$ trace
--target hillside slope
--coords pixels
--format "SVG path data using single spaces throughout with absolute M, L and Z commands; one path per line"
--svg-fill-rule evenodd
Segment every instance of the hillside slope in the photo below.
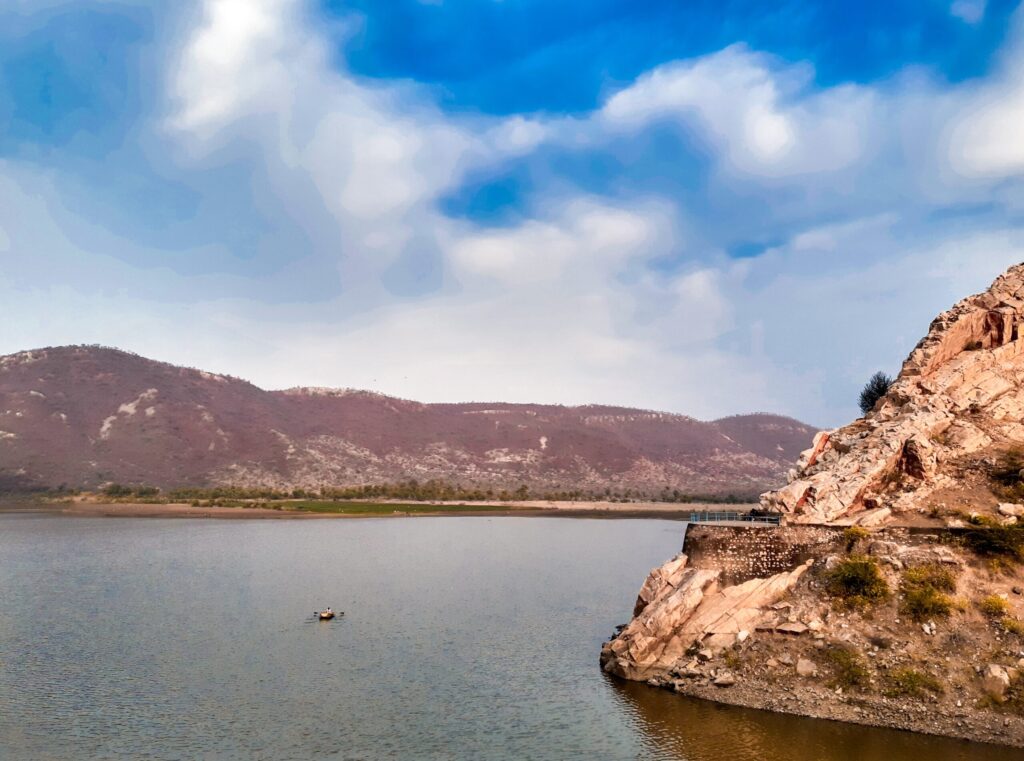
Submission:
M 512 404 L 423 404 L 360 391 L 303 388 L 269 392 L 241 380 L 157 362 L 114 349 L 63 346 L 0 357 L 0 487 L 93 486 L 109 481 L 167 486 L 232 484 L 292 488 L 435 479 L 499 489 L 526 485 L 535 490 L 631 491 L 655 495 L 665 490 L 704 494 L 755 493 L 778 481 L 788 463 L 809 443 L 815 430 L 792 419 L 768 415 L 739 416 L 709 423 L 680 415 L 605 406 L 572 407 Z

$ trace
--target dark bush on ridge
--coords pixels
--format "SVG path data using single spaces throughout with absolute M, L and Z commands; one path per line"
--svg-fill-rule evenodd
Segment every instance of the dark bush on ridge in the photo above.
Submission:
M 859 399 L 859 404 L 861 412 L 866 415 L 873 410 L 877 402 L 888 392 L 894 381 L 893 378 L 881 372 L 876 372 L 869 380 L 862 390 Z
M 959 534 L 964 545 L 976 554 L 987 557 L 1008 559 L 1014 561 L 1024 561 L 1024 528 L 1017 526 L 994 526 L 970 528 Z

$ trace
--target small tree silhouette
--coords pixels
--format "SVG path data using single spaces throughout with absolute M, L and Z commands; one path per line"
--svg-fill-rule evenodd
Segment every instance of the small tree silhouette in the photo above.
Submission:
M 876 403 L 880 399 L 888 392 L 894 381 L 891 377 L 882 372 L 876 372 L 869 380 L 860 393 L 859 404 L 861 412 L 866 415 L 874 409 Z

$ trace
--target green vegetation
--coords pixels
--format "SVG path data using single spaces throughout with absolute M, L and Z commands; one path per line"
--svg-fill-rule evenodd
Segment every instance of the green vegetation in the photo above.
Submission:
M 990 595 L 978 602 L 978 607 L 983 614 L 990 618 L 997 619 L 1003 619 L 1007 614 L 1009 610 L 1009 606 L 1006 600 L 996 595 Z
M 908 668 L 894 670 L 887 675 L 885 693 L 887 697 L 905 697 L 924 698 L 928 692 L 942 695 L 944 689 L 942 683 L 933 676 Z
M 289 490 L 227 486 L 208 488 L 181 488 L 169 490 L 167 500 L 182 502 L 217 500 L 252 500 L 275 501 L 302 499 L 330 501 L 363 500 L 453 501 L 470 501 L 474 502 L 542 500 L 547 501 L 581 501 L 598 500 L 622 503 L 646 501 L 686 504 L 700 503 L 715 504 L 742 504 L 758 502 L 755 494 L 716 494 L 706 495 L 685 493 L 665 487 L 661 492 L 648 493 L 630 489 L 618 490 L 606 489 L 599 493 L 571 490 L 532 491 L 524 484 L 512 490 L 469 487 L 434 479 L 423 482 L 411 479 L 395 483 L 370 484 L 351 486 L 325 486 L 315 489 L 299 489 Z
M 466 512 L 484 512 L 507 511 L 508 507 L 495 504 L 478 504 L 436 505 L 420 503 L 387 503 L 328 501 L 301 501 L 287 504 L 283 509 L 294 511 L 359 515 L 403 513 Z
M 1008 561 L 1016 563 L 1024 560 L 1024 527 L 1019 525 L 1007 526 L 1001 526 L 984 525 L 966 529 L 959 534 L 960 540 L 964 546 L 979 556 Z
M 950 570 L 937 564 L 930 564 L 907 569 L 903 574 L 901 581 L 901 590 L 903 597 L 901 612 L 909 616 L 913 621 L 920 622 L 932 618 L 946 618 L 957 604 L 946 592 L 953 592 L 956 588 L 956 578 Z
M 929 564 L 908 568 L 903 575 L 903 583 L 907 586 L 930 586 L 938 590 L 949 592 L 956 592 L 956 578 L 954 574 L 949 568 L 936 564 Z
M 870 672 L 864 659 L 857 651 L 847 646 L 837 645 L 828 646 L 822 653 L 822 658 L 831 669 L 833 673 L 833 687 L 868 689 L 870 685 Z
M 129 486 L 116 483 L 111 483 L 102 490 L 102 494 L 107 497 L 118 499 L 131 498 L 143 498 L 143 499 L 156 497 L 161 492 L 158 488 L 151 486 Z
M 844 530 L 843 535 L 846 545 L 846 551 L 851 552 L 859 542 L 865 540 L 870 536 L 870 532 L 865 528 L 857 526 L 852 526 Z
M 842 605 L 856 608 L 879 602 L 888 598 L 890 591 L 887 583 L 874 559 L 861 555 L 852 555 L 825 573 L 825 581 L 828 592 L 839 600 Z
M 879 400 L 888 392 L 894 381 L 891 377 L 881 372 L 876 372 L 869 380 L 862 390 L 859 399 L 859 404 L 861 412 L 866 415 L 872 411 Z
M 906 591 L 901 609 L 902 613 L 909 615 L 911 619 L 917 622 L 921 622 L 931 618 L 944 618 L 949 616 L 955 604 L 954 600 L 949 596 L 938 591 L 931 587 L 912 588 Z

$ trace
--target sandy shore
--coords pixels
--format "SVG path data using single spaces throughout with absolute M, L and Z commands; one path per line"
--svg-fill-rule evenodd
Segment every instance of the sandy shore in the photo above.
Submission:
M 705 510 L 749 510 L 753 505 L 724 505 L 645 503 L 576 502 L 545 502 L 493 503 L 486 510 L 450 509 L 467 503 L 426 503 L 438 509 L 427 512 L 404 512 L 402 506 L 410 503 L 395 503 L 397 509 L 392 513 L 320 513 L 262 508 L 216 507 L 196 507 L 186 504 L 168 504 L 102 503 L 81 501 L 68 504 L 40 504 L 37 509 L 77 516 L 100 517 L 131 517 L 300 520 L 313 519 L 349 519 L 406 517 L 469 516 L 561 517 L 572 518 L 653 518 L 671 520 L 685 520 L 691 512 Z

